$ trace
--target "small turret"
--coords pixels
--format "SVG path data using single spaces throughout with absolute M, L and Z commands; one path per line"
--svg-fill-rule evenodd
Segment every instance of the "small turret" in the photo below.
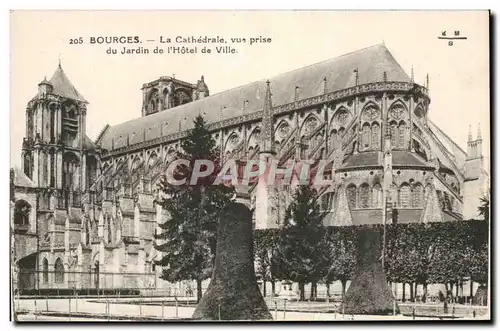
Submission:
M 200 80 L 198 80 L 197 85 L 198 99 L 201 99 L 205 97 L 209 96 L 209 90 L 204 80 L 204 76 L 202 75 Z
M 43 81 L 41 81 L 38 85 L 38 92 L 40 96 L 52 93 L 53 89 L 53 85 L 44 77 Z

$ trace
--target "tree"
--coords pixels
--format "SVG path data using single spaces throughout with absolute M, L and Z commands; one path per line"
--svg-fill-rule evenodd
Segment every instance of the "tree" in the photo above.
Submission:
M 275 291 L 274 285 L 276 280 L 275 275 L 275 264 L 274 266 L 275 259 L 272 257 L 275 255 L 276 247 L 277 232 L 276 229 L 266 229 L 264 230 L 258 230 L 254 232 L 254 250 L 256 266 L 256 272 L 261 278 L 263 282 L 263 295 L 266 296 L 266 282 L 271 280 L 272 286 L 272 290 L 273 296 Z
M 220 213 L 220 219 L 218 224 L 217 243 L 217 250 L 213 275 L 208 288 L 193 314 L 192 319 L 200 320 L 271 320 L 272 316 L 259 290 L 255 274 L 252 237 L 252 212 L 244 204 L 232 202 L 225 206 Z
M 320 211 L 317 192 L 311 186 L 306 185 L 298 187 L 293 196 L 293 200 L 290 205 L 286 210 L 284 224 L 280 231 L 279 238 L 279 244 L 276 256 L 274 260 L 277 265 L 277 271 L 281 279 L 286 279 L 299 283 L 300 300 L 305 300 L 304 288 L 306 283 L 312 282 L 313 284 L 325 276 L 329 263 L 329 258 L 331 255 L 329 252 L 330 248 L 325 239 L 325 228 L 323 225 L 323 217 Z
M 399 309 L 395 301 L 391 290 L 388 285 L 386 276 L 381 263 L 382 258 L 381 254 L 383 230 L 382 226 L 378 225 L 366 225 L 357 227 L 357 260 L 355 272 L 349 288 L 346 293 L 344 302 L 345 312 L 351 314 L 376 314 L 381 315 L 392 314 L 394 310 L 398 313 Z
M 183 159 L 188 161 L 188 165 L 180 165 L 174 169 L 173 178 L 178 180 L 186 178 L 186 183 L 182 185 L 175 185 L 165 176 L 161 179 L 160 186 L 161 196 L 158 201 L 169 216 L 168 220 L 160 226 L 164 231 L 155 238 L 163 239 L 164 243 L 155 247 L 158 250 L 164 252 L 164 257 L 157 264 L 164 267 L 161 278 L 171 282 L 175 282 L 183 280 L 195 280 L 197 284 L 197 297 L 199 302 L 202 296 L 202 281 L 211 276 L 216 247 L 216 237 L 218 214 L 222 208 L 229 203 L 235 189 L 222 184 L 213 186 L 216 177 L 221 166 L 220 153 L 217 149 L 215 141 L 211 136 L 202 117 L 198 116 L 195 120 L 193 128 L 181 145 L 183 151 L 177 153 L 177 159 Z M 196 160 L 208 160 L 214 163 L 215 169 L 209 176 L 198 179 L 194 186 L 189 184 Z M 201 166 L 201 171 L 207 170 L 206 166 Z
M 489 196 L 485 196 L 480 198 L 480 206 L 478 207 L 479 215 L 483 216 L 485 220 L 489 221 L 489 217 L 490 201 Z
M 330 227 L 328 233 L 327 240 L 330 247 L 331 258 L 330 256 L 331 263 L 325 278 L 328 293 L 327 294 L 329 297 L 329 285 L 331 282 L 339 280 L 342 285 L 342 298 L 344 298 L 347 281 L 351 279 L 353 274 L 355 264 L 357 259 L 356 254 L 356 232 L 354 227 Z

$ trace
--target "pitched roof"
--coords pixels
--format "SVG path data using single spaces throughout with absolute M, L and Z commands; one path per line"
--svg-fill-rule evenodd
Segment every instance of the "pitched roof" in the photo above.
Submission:
M 428 165 L 418 157 L 417 154 L 411 152 L 405 151 L 394 151 L 392 152 L 393 160 L 393 165 L 397 166 L 400 165 L 409 166 L 407 165 L 426 166 Z
M 362 152 L 348 156 L 343 164 L 342 168 L 358 167 L 373 166 L 378 166 L 382 164 L 379 161 L 379 151 L 370 151 L 368 152 Z M 423 167 L 428 165 L 416 154 L 408 151 L 400 151 L 396 150 L 392 152 L 393 162 L 393 166 L 421 166 Z
M 14 172 L 14 177 L 13 182 L 15 186 L 22 187 L 29 187 L 33 188 L 36 187 L 36 186 L 30 178 L 20 169 L 16 166 L 13 168 Z
M 347 157 L 342 167 L 343 168 L 357 167 L 370 166 L 375 166 L 380 165 L 379 160 L 379 152 L 377 151 L 370 151 L 368 152 L 363 152 L 351 155 Z
M 72 99 L 84 102 L 87 102 L 83 96 L 79 93 L 70 81 L 66 75 L 60 64 L 59 65 L 49 82 L 53 87 L 53 94 Z
M 133 144 L 157 138 L 161 136 L 187 130 L 193 128 L 193 120 L 200 114 L 204 116 L 207 123 L 211 123 L 259 111 L 263 108 L 266 89 L 266 79 L 215 94 L 205 98 L 182 105 L 151 115 L 139 118 L 110 127 L 103 136 L 101 140 L 101 147 L 106 149 L 119 148 L 127 145 L 127 139 L 129 144 Z M 323 94 L 324 90 L 324 78 L 326 78 L 326 89 L 330 92 L 344 89 L 354 84 L 353 71 L 358 69 L 358 83 L 363 84 L 382 81 L 386 71 L 388 81 L 400 81 L 409 82 L 410 78 L 396 61 L 385 45 L 379 44 L 312 65 L 278 75 L 270 79 L 273 105 L 277 106 L 288 103 L 293 102 L 295 87 L 299 85 L 299 100 Z M 248 101 L 245 107 L 242 106 L 246 100 Z

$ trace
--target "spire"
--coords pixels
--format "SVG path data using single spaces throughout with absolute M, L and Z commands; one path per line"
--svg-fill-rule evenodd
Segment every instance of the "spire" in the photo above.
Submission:
M 387 82 L 388 78 L 387 77 L 387 71 L 384 71 L 383 74 L 383 81 L 386 82 Z
M 59 63 L 58 67 L 49 82 L 53 87 L 53 91 L 52 93 L 66 98 L 80 101 L 87 102 L 83 96 L 78 92 L 69 79 Z
M 426 80 L 425 87 L 427 89 L 429 89 L 429 75 L 427 72 L 426 76 Z
M 468 140 L 468 142 L 471 142 L 472 140 L 472 130 L 471 125 L 469 125 Z
M 482 140 L 482 136 L 481 132 L 480 123 L 478 123 L 477 138 L 477 140 Z
M 270 82 L 268 79 L 266 82 L 266 90 L 264 104 L 262 120 L 262 127 L 261 140 L 262 138 L 261 145 L 261 153 L 274 153 L 274 145 L 273 141 L 274 137 L 273 130 L 273 123 L 272 100 L 272 95 L 270 87 Z
M 357 67 L 353 72 L 355 73 L 355 86 L 358 86 L 359 84 L 359 71 Z
M 413 84 L 414 80 L 414 69 L 412 64 L 411 69 L 411 81 Z

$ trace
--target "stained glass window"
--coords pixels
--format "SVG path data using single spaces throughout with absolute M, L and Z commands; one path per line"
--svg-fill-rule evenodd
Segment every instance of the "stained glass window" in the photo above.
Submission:
M 369 208 L 370 206 L 370 192 L 368 184 L 365 183 L 360 186 L 360 208 Z
M 346 190 L 347 197 L 349 206 L 351 209 L 356 208 L 356 187 L 353 185 L 349 185 Z
M 409 208 L 410 206 L 410 188 L 408 184 L 403 184 L 400 189 L 400 207 L 403 208 Z
M 362 140 L 363 148 L 368 148 L 370 147 L 371 133 L 370 127 L 368 123 L 366 123 L 363 125 L 362 132 Z
M 372 125 L 371 132 L 372 135 L 371 139 L 372 149 L 379 149 L 380 147 L 380 127 L 378 123 L 373 123 Z
M 382 207 L 382 189 L 380 184 L 376 184 L 373 186 L 372 203 L 373 207 Z
M 397 148 L 397 124 L 396 122 L 392 122 L 390 123 L 391 137 L 391 144 L 392 148 Z
M 406 131 L 406 125 L 404 121 L 401 121 L 399 125 L 399 135 L 398 140 L 399 146 L 400 148 L 404 148 L 406 147 L 405 145 L 406 135 L 405 137 Z
M 418 184 L 417 183 L 414 187 L 413 192 L 413 207 L 416 208 L 421 208 L 422 206 L 423 198 L 423 189 L 422 185 Z
M 64 266 L 60 258 L 57 258 L 54 268 L 55 268 L 55 282 L 58 283 L 63 283 L 64 281 Z

